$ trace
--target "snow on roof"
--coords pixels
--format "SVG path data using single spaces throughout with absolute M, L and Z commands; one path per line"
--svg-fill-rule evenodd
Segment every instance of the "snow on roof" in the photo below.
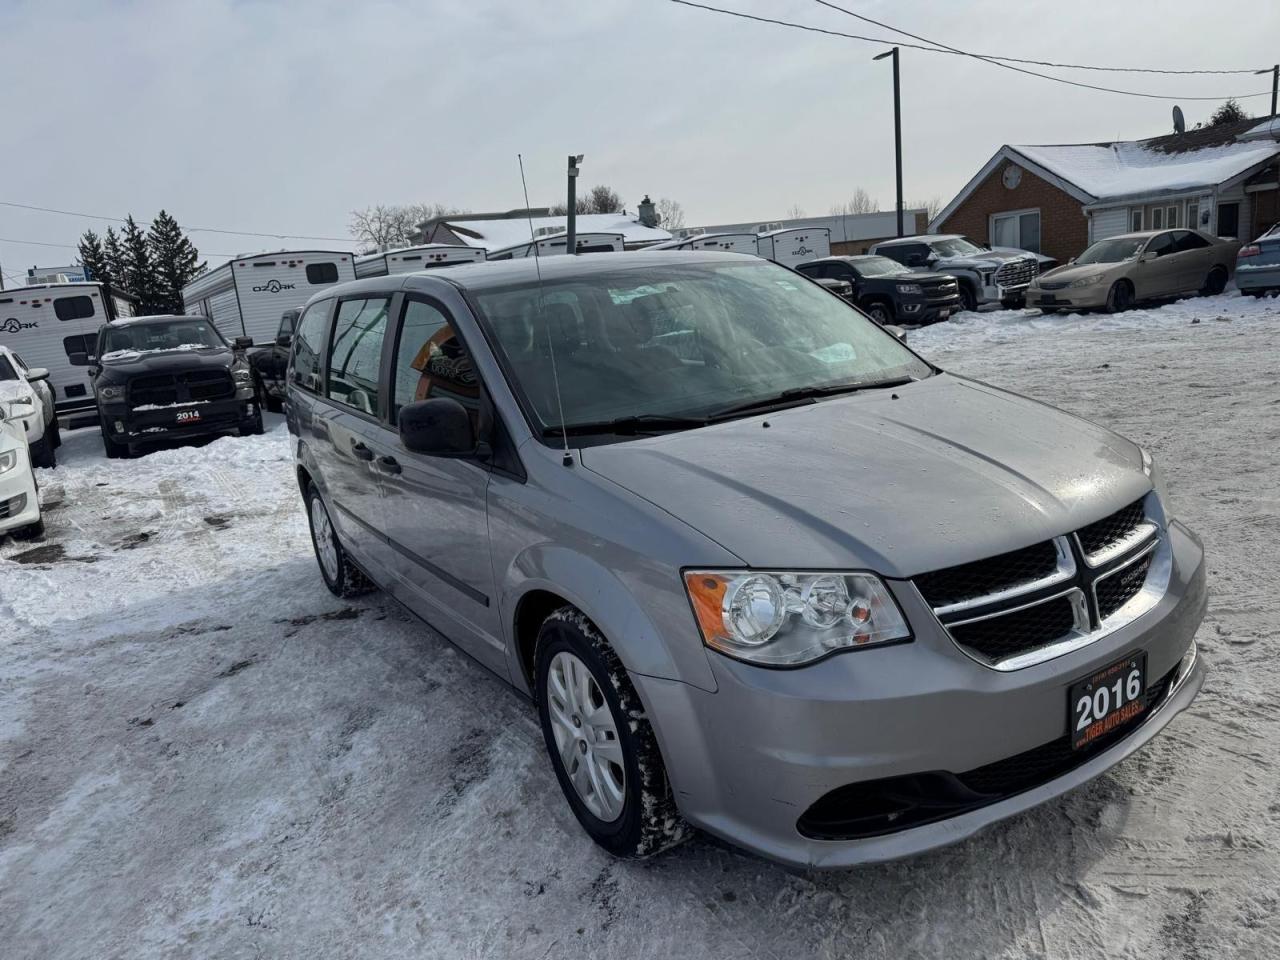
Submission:
M 449 228 L 467 245 L 492 251 L 528 242 L 532 239 L 529 220 L 525 218 L 514 219 L 472 220 L 460 219 L 443 221 L 443 225 Z M 645 227 L 635 216 L 627 214 L 585 214 L 576 216 L 576 232 L 581 235 L 587 233 L 606 233 L 621 234 L 626 244 L 650 243 L 671 240 L 671 234 L 664 229 Z M 556 233 L 564 233 L 567 228 L 567 217 L 563 216 L 532 217 L 533 232 L 540 238 Z
M 1181 152 L 1168 152 L 1152 149 L 1143 142 L 1121 142 L 1109 144 L 1015 146 L 1011 149 L 1099 200 L 1116 199 L 1132 195 L 1151 194 L 1216 185 L 1232 179 L 1280 152 L 1280 146 L 1273 141 L 1232 143 Z

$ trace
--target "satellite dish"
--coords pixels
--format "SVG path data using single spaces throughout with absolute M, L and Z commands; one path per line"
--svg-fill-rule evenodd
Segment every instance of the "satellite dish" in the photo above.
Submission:
M 1182 110 L 1178 105 L 1174 105 L 1172 113 L 1173 115 L 1174 130 L 1176 135 L 1181 135 L 1185 133 L 1185 121 Z

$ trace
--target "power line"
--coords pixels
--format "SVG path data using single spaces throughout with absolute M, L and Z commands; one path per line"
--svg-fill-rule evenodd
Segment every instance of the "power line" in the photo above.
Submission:
M 714 13 L 821 34 L 883 45 L 892 45 L 934 53 L 940 53 L 969 57 L 1011 70 L 1073 86 L 1105 92 L 1151 99 L 1194 101 L 1223 101 L 1227 99 L 1244 99 L 1270 95 L 1270 91 L 1232 96 L 1169 96 L 1107 87 L 1074 81 L 1017 67 L 983 55 L 975 54 L 942 45 L 931 46 L 902 42 L 886 38 L 857 35 L 845 32 L 726 9 L 688 0 L 668 0 L 673 3 Z M 833 8 L 853 16 L 859 16 L 838 6 Z M 896 32 L 896 28 L 885 27 Z
M 240 231 L 217 228 L 199 227 L 184 227 L 184 232 L 189 233 L 207 232 L 220 234 L 246 236 L 273 239 L 299 239 L 351 243 L 355 242 L 350 237 L 346 238 Z M 40 212 L 90 219 L 125 223 L 127 218 L 99 215 L 0 200 L 0 206 L 4 206 Z
M 78 244 L 71 244 L 0 237 L 0 242 L 7 243 L 79 250 Z M 201 255 L 211 257 L 223 257 L 234 260 L 242 254 L 220 253 L 205 251 Z

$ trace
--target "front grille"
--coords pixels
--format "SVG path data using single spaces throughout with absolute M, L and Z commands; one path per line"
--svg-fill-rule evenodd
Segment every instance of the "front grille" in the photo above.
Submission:
M 188 395 L 192 400 L 208 400 L 228 398 L 234 395 L 234 384 L 230 374 L 224 371 L 207 371 L 179 375 L 179 379 L 185 384 Z
M 1047 602 L 1039 603 L 1012 612 L 969 623 L 951 626 L 950 631 L 956 642 L 994 661 L 998 661 L 1054 642 L 1070 633 L 1077 625 L 1075 610 L 1071 596 L 1062 596 Z
M 1153 560 L 1154 552 L 1150 551 L 1138 561 L 1096 582 L 1095 589 L 1099 619 L 1104 620 L 1120 609 L 1142 589 L 1145 584 Z
M 1099 555 L 1135 536 L 1139 531 L 1145 520 L 1145 513 L 1142 499 L 1133 503 L 1100 520 L 1081 529 L 1077 534 L 1082 549 L 1088 557 Z
M 1041 281 L 1039 285 L 1042 290 L 1047 290 L 1054 291 L 1064 289 L 1069 286 L 1069 281 Z
M 1040 746 L 960 774 L 944 771 L 933 771 L 843 785 L 823 795 L 802 814 L 796 825 L 801 835 L 822 840 L 853 840 L 881 836 L 951 818 L 1007 799 L 1061 777 L 1133 733 L 1167 699 L 1180 674 L 1181 662 L 1148 688 L 1145 695 L 1146 709 L 1131 721 L 1090 744 L 1088 748 L 1073 751 L 1069 733 Z
M 128 388 L 129 400 L 133 406 L 156 405 L 160 406 L 171 405 L 178 401 L 178 393 L 175 378 L 171 375 L 154 375 L 133 378 L 129 383 Z
M 16 516 L 22 513 L 26 506 L 27 494 L 20 494 L 20 495 L 0 501 L 0 519 Z
M 174 375 L 154 375 L 137 377 L 130 381 L 128 391 L 131 406 L 166 406 L 192 401 L 203 401 L 233 398 L 235 393 L 234 383 L 229 372 L 224 370 L 188 371 Z
M 1015 260 L 1006 262 L 999 267 L 996 274 L 997 283 L 1005 287 L 1027 286 L 1038 273 L 1036 261 L 1032 260 Z
M 1051 576 L 1058 567 L 1057 552 L 1052 541 L 1046 541 L 1025 548 L 982 560 L 917 576 L 914 581 L 927 602 L 934 608 L 943 607 L 1008 590 Z

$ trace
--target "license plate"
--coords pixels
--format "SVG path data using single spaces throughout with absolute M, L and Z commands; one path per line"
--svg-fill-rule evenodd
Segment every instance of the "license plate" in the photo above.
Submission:
M 1045 295 L 1040 297 L 1039 303 L 1044 304 L 1054 304 L 1058 302 L 1057 297 L 1050 295 Z
M 180 424 L 199 422 L 201 418 L 199 410 L 188 410 L 186 411 L 180 411 L 176 413 L 176 422 Z
M 1078 681 L 1069 687 L 1068 700 L 1072 748 L 1078 750 L 1088 746 L 1101 737 L 1132 721 L 1145 711 L 1146 669 L 1146 652 L 1137 652 L 1098 671 L 1087 678 Z

